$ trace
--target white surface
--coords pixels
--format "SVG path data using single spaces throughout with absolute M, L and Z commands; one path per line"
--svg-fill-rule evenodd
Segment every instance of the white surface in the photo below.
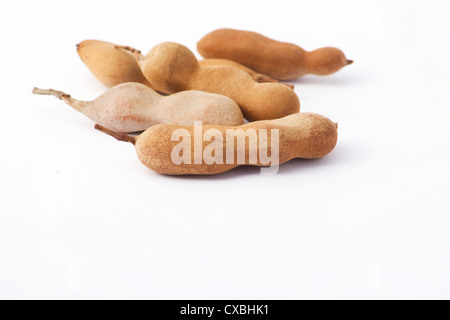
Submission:
M 76 298 L 227 299 L 374 298 L 450 298 L 450 237 L 449 170 L 450 150 L 449 55 L 450 5 L 449 1 L 179 1 L 8 1 L 0 1 L 1 53 L 0 65 L 2 151 L 0 161 L 0 298 Z M 93 99 L 105 90 L 81 63 L 75 51 L 75 44 L 87 38 L 101 39 L 148 50 L 162 41 L 177 41 L 195 50 L 197 40 L 220 26 L 253 30 L 274 38 L 296 43 L 309 50 L 328 45 L 340 47 L 356 64 L 326 79 L 310 76 L 296 82 L 303 111 L 322 113 L 340 124 L 340 141 L 334 153 L 320 161 L 295 161 L 283 166 L 277 176 L 261 176 L 257 168 L 243 168 L 217 177 L 177 178 L 161 176 L 141 166 L 132 147 L 93 130 L 93 123 L 54 98 L 31 96 L 32 86 L 64 90 L 81 99 Z

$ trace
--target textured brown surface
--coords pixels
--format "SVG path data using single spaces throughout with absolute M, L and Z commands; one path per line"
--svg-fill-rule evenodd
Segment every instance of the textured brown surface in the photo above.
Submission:
M 314 159 L 323 157 L 328 154 L 335 148 L 338 136 L 336 123 L 320 115 L 308 113 L 302 113 L 289 116 L 278 120 L 256 122 L 238 127 L 203 126 L 203 132 L 210 129 L 218 129 L 224 138 L 223 152 L 226 156 L 226 129 L 243 129 L 241 135 L 250 129 L 268 129 L 268 141 L 271 141 L 270 129 L 279 129 L 280 138 L 279 153 L 279 165 L 295 158 Z M 239 164 L 187 164 L 175 165 L 172 160 L 172 150 L 181 142 L 172 140 L 172 135 L 176 129 L 186 129 L 192 136 L 191 154 L 192 163 L 194 163 L 195 150 L 193 145 L 194 137 L 194 126 L 158 125 L 149 129 L 137 138 L 136 145 L 137 154 L 142 163 L 150 169 L 162 174 L 171 175 L 209 175 L 222 173 L 239 166 Z M 246 164 L 249 165 L 249 150 L 253 147 L 259 148 L 247 140 L 246 147 Z M 203 142 L 202 149 L 202 154 L 205 149 L 211 142 Z M 235 156 L 237 153 L 237 144 L 235 140 Z M 126 140 L 126 136 L 119 140 Z
M 243 65 L 231 60 L 223 59 L 206 59 L 204 60 L 200 60 L 199 63 L 201 67 L 218 66 L 228 66 L 237 68 L 249 74 L 256 82 L 261 83 L 281 83 L 278 80 L 266 75 L 257 72 Z M 294 85 L 282 83 L 290 88 L 294 90 Z
M 198 90 L 225 95 L 235 101 L 241 108 L 246 120 L 253 121 L 277 119 L 300 112 L 300 102 L 295 92 L 283 84 L 277 83 L 257 83 L 245 72 L 236 68 L 227 66 L 216 66 L 200 67 L 199 63 L 193 53 L 186 47 L 176 43 L 167 42 L 154 47 L 147 56 L 138 57 L 142 71 L 152 88 L 160 92 L 168 94 L 186 90 Z
M 328 47 L 309 52 L 293 44 L 276 41 L 254 32 L 236 30 L 232 29 L 220 29 L 210 33 L 200 40 L 197 47 L 200 54 L 205 58 L 221 58 L 235 61 L 256 71 L 280 80 L 292 80 L 308 74 L 325 75 L 329 75 L 338 71 L 353 62 L 346 58 L 343 52 L 336 48 Z
M 55 90 L 44 90 L 36 89 L 32 92 L 36 94 L 54 95 L 95 122 L 117 132 L 134 132 L 143 131 L 157 124 L 193 125 L 196 120 L 208 125 L 241 125 L 245 122 L 242 113 L 238 105 L 230 98 L 220 95 L 197 91 L 185 91 L 169 96 L 163 97 L 147 86 L 137 83 L 125 83 L 112 88 L 92 102 L 76 100 L 69 95 Z
M 148 83 L 143 75 L 135 58 L 136 54 L 141 53 L 137 50 L 127 46 L 119 46 L 111 43 L 95 40 L 86 40 L 77 45 L 77 49 L 79 56 L 96 78 L 108 87 L 112 87 L 125 82 L 136 82 L 148 85 Z M 199 61 L 201 66 L 218 66 L 222 65 L 234 67 L 246 72 L 256 81 L 261 83 L 270 82 L 280 82 L 271 77 L 256 72 L 247 67 L 236 62 L 224 59 L 208 59 Z M 290 84 L 284 84 L 292 89 L 295 87 Z
M 101 41 L 93 40 L 85 40 L 77 46 L 77 50 L 80 57 L 87 67 L 93 73 L 96 78 L 109 88 L 127 82 L 136 82 L 144 84 L 148 84 L 140 69 L 136 61 L 134 54 L 127 50 L 117 47 L 113 44 Z

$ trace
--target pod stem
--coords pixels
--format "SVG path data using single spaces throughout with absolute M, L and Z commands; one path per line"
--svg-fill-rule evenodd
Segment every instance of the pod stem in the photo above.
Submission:
M 347 65 L 350 65 L 354 63 L 354 61 L 352 60 L 347 60 Z
M 124 133 L 115 132 L 102 126 L 98 124 L 96 124 L 95 127 L 95 129 L 108 135 L 113 137 L 119 141 L 130 143 L 131 143 L 134 145 L 136 145 L 137 139 L 136 137 L 128 135 Z
M 38 95 L 46 95 L 53 96 L 61 100 L 64 100 L 71 97 L 70 95 L 63 92 L 51 89 L 40 89 L 35 87 L 32 92 L 33 94 Z
M 128 46 L 125 46 L 115 45 L 116 50 L 117 49 L 121 49 L 129 52 L 135 55 L 136 59 L 139 61 L 143 59 L 143 56 L 141 51 L 132 47 Z

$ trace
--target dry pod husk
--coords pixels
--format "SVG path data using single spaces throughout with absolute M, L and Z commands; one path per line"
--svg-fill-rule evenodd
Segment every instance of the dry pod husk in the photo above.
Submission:
M 261 161 L 259 156 L 256 163 L 251 163 L 250 150 L 269 153 L 267 145 L 272 144 L 273 130 L 278 130 L 279 142 L 279 156 L 277 161 L 270 164 L 275 165 L 282 164 L 295 158 L 316 159 L 326 156 L 335 148 L 338 139 L 337 124 L 327 118 L 317 114 L 307 113 L 300 113 L 276 120 L 256 122 L 237 127 L 203 126 L 200 130 L 201 138 L 200 148 L 195 148 L 196 132 L 196 126 L 159 125 L 152 127 L 137 137 L 116 133 L 97 125 L 97 129 L 111 135 L 121 141 L 129 142 L 135 145 L 138 157 L 145 166 L 152 170 L 165 175 L 211 175 L 223 173 L 242 165 L 264 166 L 270 165 Z M 189 150 L 189 163 L 176 164 L 173 160 L 174 151 L 180 143 L 180 139 L 174 139 L 174 133 L 183 132 L 189 137 L 194 137 L 186 143 Z M 215 154 L 216 159 L 223 160 L 221 164 L 216 163 L 208 164 L 203 160 L 200 164 L 195 164 L 196 158 L 203 159 L 203 155 L 209 152 Z M 228 155 L 227 145 L 229 139 L 234 141 L 233 157 L 235 161 L 231 164 L 223 158 Z M 244 150 L 238 150 L 238 141 L 243 139 L 245 143 L 245 158 L 242 164 L 237 162 L 239 152 Z M 212 143 L 222 142 L 222 150 L 210 150 Z M 213 140 L 204 138 L 213 129 L 217 137 Z M 246 138 L 247 134 L 253 130 L 257 136 L 257 140 Z M 266 135 L 261 134 L 265 128 Z M 230 128 L 234 135 L 228 132 Z M 261 141 L 267 141 L 265 146 Z M 275 152 L 271 149 L 271 153 Z
M 277 41 L 266 37 L 260 34 L 253 32 L 230 29 L 220 29 L 210 33 L 200 40 L 197 47 L 200 54 L 206 59 L 217 58 L 226 59 L 235 61 L 256 71 L 279 80 L 292 80 L 303 76 L 307 74 L 312 74 L 324 76 L 335 73 L 353 62 L 347 59 L 345 55 L 341 50 L 331 47 L 327 47 L 309 52 L 296 45 Z
M 73 98 L 68 94 L 59 91 L 34 88 L 33 93 L 43 95 L 52 95 L 64 101 L 78 111 L 82 113 L 95 122 L 117 132 L 136 132 L 143 131 L 157 124 L 193 125 L 197 121 L 201 121 L 205 124 L 226 126 L 241 125 L 245 122 L 241 111 L 237 104 L 231 99 L 221 95 L 197 91 L 187 91 L 168 96 L 162 96 L 147 86 L 137 83 L 126 83 L 114 87 L 93 101 L 80 101 Z

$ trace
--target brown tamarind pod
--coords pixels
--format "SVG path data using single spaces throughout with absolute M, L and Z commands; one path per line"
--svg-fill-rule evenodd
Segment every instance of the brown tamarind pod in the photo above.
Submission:
M 335 148 L 338 139 L 337 124 L 327 118 L 317 114 L 307 113 L 300 113 L 280 119 L 256 122 L 237 127 L 160 125 L 152 127 L 137 137 L 114 132 L 98 125 L 95 127 L 119 140 L 134 144 L 139 159 L 148 168 L 161 174 L 170 175 L 211 175 L 223 173 L 237 167 L 245 165 L 266 167 L 282 164 L 295 158 L 316 159 L 326 156 Z
M 353 63 L 353 60 L 348 60 L 343 52 L 339 49 L 331 47 L 325 47 L 309 52 L 296 45 L 274 40 L 257 33 L 253 32 L 230 29 L 219 29 L 208 34 L 198 42 L 197 48 L 200 54 L 206 59 L 216 58 L 232 60 L 250 68 L 255 71 L 269 76 L 279 80 L 292 80 L 308 74 L 322 75 L 320 76 L 330 75 Z
M 147 56 L 134 52 L 143 73 L 152 88 L 159 92 L 170 94 L 187 90 L 197 90 L 224 95 L 232 99 L 238 104 L 247 120 L 252 121 L 277 119 L 300 112 L 300 101 L 295 92 L 283 84 L 277 83 L 256 83 L 250 75 L 243 71 L 233 67 L 225 66 L 201 66 L 193 53 L 186 47 L 176 43 L 166 42 L 154 47 Z
M 123 83 L 132 82 L 142 83 L 148 85 L 148 84 L 139 67 L 136 61 L 134 54 L 127 50 L 114 44 L 106 42 L 94 40 L 86 40 L 77 45 L 77 51 L 81 59 L 98 80 L 106 86 L 110 88 Z
M 60 99 L 95 122 L 117 132 L 136 132 L 143 131 L 154 125 L 163 123 L 168 124 L 191 125 L 198 121 L 211 125 L 242 125 L 244 120 L 241 110 L 235 102 L 225 96 L 198 91 L 185 91 L 169 96 L 162 96 L 147 86 L 137 83 L 125 83 L 114 87 L 93 101 L 82 101 L 74 99 L 68 94 L 54 90 L 44 90 L 35 88 L 32 93 L 42 95 L 51 95 Z

